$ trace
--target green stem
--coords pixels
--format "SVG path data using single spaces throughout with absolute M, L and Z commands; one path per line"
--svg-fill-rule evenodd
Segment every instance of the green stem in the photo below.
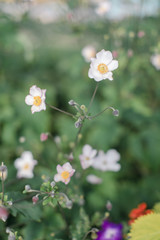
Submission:
M 88 113 L 92 105 L 94 99 L 99 85 L 98 84 L 100 83 L 97 83 L 94 91 L 90 102 L 88 108 Z
M 104 110 L 93 116 L 88 117 L 89 119 L 90 120 L 95 118 L 100 115 L 107 110 L 110 109 L 113 111 L 114 111 L 116 110 L 112 107 L 106 107 Z
M 65 114 L 74 118 L 75 116 L 74 115 L 70 113 L 60 109 L 56 107 L 46 103 L 46 105 L 55 110 Z

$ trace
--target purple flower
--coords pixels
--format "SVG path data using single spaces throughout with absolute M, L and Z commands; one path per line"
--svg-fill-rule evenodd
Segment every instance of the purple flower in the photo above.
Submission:
M 96 240 L 122 240 L 122 228 L 123 228 L 122 224 L 117 224 L 110 222 L 107 220 L 105 220 L 102 225 L 102 231 L 101 229 L 98 233 L 97 232 L 98 236 Z

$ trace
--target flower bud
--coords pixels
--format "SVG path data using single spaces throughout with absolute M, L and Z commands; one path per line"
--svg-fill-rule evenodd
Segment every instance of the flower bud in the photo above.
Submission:
M 31 190 L 31 189 L 30 185 L 25 185 L 25 191 L 27 192 Z
M 8 210 L 4 207 L 0 207 L 0 219 L 5 222 L 6 222 L 7 219 L 9 214 Z
M 8 172 L 7 168 L 3 163 L 3 161 L 0 167 L 0 179 L 4 181 L 7 177 Z
M 43 142 L 47 140 L 48 138 L 48 133 L 41 133 L 40 138 L 41 141 Z
M 69 199 L 66 203 L 66 207 L 69 209 L 71 209 L 73 205 L 72 201 L 70 200 Z
M 115 116 L 119 116 L 119 110 L 115 109 L 113 112 L 114 117 Z
M 39 198 L 37 195 L 35 196 L 33 196 L 32 199 L 33 204 L 36 204 L 38 202 Z
M 85 111 L 86 108 L 85 105 L 82 105 L 80 106 L 81 110 Z
M 53 189 L 55 186 L 56 185 L 54 181 L 53 180 L 50 184 Z
M 56 192 L 52 191 L 51 190 L 50 195 L 53 199 L 55 197 L 55 193 Z
M 80 118 L 75 122 L 75 127 L 78 128 L 80 128 L 82 124 L 82 122 Z
M 76 102 L 74 100 L 70 100 L 68 103 L 69 105 L 74 106 L 76 105 Z
M 106 207 L 108 211 L 111 211 L 112 209 L 112 205 L 110 201 L 107 201 Z

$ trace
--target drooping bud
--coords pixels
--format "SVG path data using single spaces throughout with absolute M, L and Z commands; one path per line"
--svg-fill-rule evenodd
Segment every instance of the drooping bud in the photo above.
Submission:
M 32 200 L 33 204 L 36 204 L 37 203 L 39 199 L 38 195 L 34 196 L 33 195 Z
M 30 185 L 25 185 L 25 191 L 27 192 L 31 190 L 31 189 Z
M 119 110 L 115 109 L 113 112 L 114 117 L 115 116 L 119 116 Z
M 7 177 L 8 172 L 7 168 L 3 163 L 3 161 L 0 167 L 0 179 L 4 181 L 5 181 L 5 180 Z
M 53 199 L 55 197 L 55 193 L 56 192 L 52 191 L 51 190 L 50 195 Z
M 75 123 L 75 127 L 78 128 L 80 128 L 82 124 L 82 120 L 79 118 Z
M 74 100 L 70 100 L 68 103 L 69 105 L 74 106 L 76 105 L 76 102 Z

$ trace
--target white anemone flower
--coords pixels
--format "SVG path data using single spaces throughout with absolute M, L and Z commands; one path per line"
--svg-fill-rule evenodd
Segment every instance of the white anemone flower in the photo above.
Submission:
M 151 60 L 152 65 L 158 70 L 160 70 L 160 54 L 156 54 L 152 55 L 150 60 Z
M 90 67 L 88 74 L 89 78 L 93 78 L 94 80 L 98 82 L 105 79 L 113 80 L 112 73 L 112 71 L 118 68 L 118 61 L 113 59 L 112 53 L 109 51 L 105 51 L 104 49 L 102 50 L 96 54 L 96 58 L 91 58 L 91 62 Z
M 105 15 L 108 11 L 109 13 L 110 8 L 111 10 L 111 6 L 110 2 L 104 1 L 103 2 L 99 2 L 99 3 L 96 9 L 95 8 L 95 12 L 100 16 L 101 16 Z
M 34 160 L 33 157 L 32 153 L 29 151 L 24 151 L 21 156 L 21 157 L 16 159 L 14 163 L 14 165 L 18 171 L 17 173 L 17 177 L 20 178 L 33 178 L 34 174 L 33 173 L 34 166 L 37 164 L 37 160 Z
M 120 170 L 121 166 L 119 163 L 116 163 L 120 160 L 120 156 L 119 151 L 118 153 L 115 149 L 112 149 L 108 150 L 105 154 L 103 151 L 99 151 L 98 155 L 97 156 L 94 160 L 92 166 L 93 168 L 103 171 L 112 171 L 116 172 Z
M 90 62 L 92 57 L 93 58 L 94 58 L 96 54 L 96 50 L 92 45 L 88 45 L 86 46 L 82 49 L 81 53 L 84 58 L 86 62 Z
M 102 183 L 102 179 L 93 174 L 91 174 L 87 176 L 86 179 L 90 184 L 98 184 Z
M 86 146 L 85 144 L 82 150 L 82 154 L 78 156 L 80 157 L 79 158 L 81 163 L 82 168 L 85 169 L 91 166 L 93 162 L 93 160 L 97 153 L 97 150 L 93 149 L 92 148 L 90 145 L 86 144 Z
M 42 110 L 46 110 L 45 97 L 46 99 L 45 92 L 46 94 L 46 89 L 41 89 L 35 85 L 34 85 L 30 88 L 29 95 L 27 95 L 25 99 L 25 103 L 28 105 L 32 105 L 31 110 L 32 114 L 36 112 L 40 112 Z
M 57 182 L 61 181 L 65 183 L 66 184 L 68 184 L 70 181 L 71 176 L 74 174 L 75 170 L 75 168 L 74 170 L 69 162 L 66 163 L 62 165 L 64 166 L 57 165 L 57 172 L 58 172 L 54 177 L 54 181 Z

